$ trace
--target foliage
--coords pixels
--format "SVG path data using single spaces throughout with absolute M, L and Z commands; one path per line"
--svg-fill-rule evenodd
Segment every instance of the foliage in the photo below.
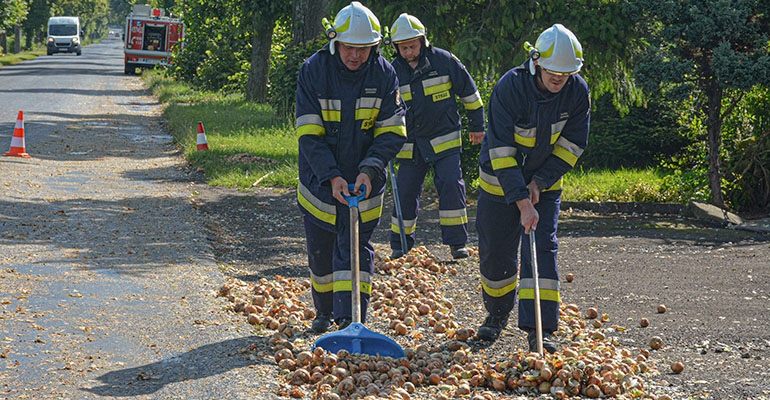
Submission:
M 275 109 L 278 114 L 284 117 L 290 118 L 294 118 L 294 108 L 296 100 L 297 84 L 297 79 L 301 65 L 304 61 L 329 41 L 324 35 L 319 35 L 315 40 L 311 40 L 296 47 L 290 48 L 274 46 L 273 59 L 274 63 L 271 75 L 271 84 L 270 103 Z
M 725 120 L 724 130 L 725 134 L 724 168 L 726 177 L 724 184 L 727 202 L 733 209 L 751 214 L 767 214 L 770 209 L 770 110 L 768 106 L 770 98 L 770 89 L 763 87 L 756 87 L 751 91 L 745 94 L 740 105 L 730 117 Z
M 4 30 L 9 29 L 19 24 L 26 19 L 28 10 L 29 8 L 27 2 L 23 0 L 0 0 L 0 30 Z
M 743 92 L 757 85 L 770 86 L 770 57 L 768 53 L 768 32 L 770 17 L 767 13 L 767 0 L 637 0 L 629 3 L 629 7 L 639 18 L 637 24 L 640 37 L 649 42 L 650 46 L 635 70 L 640 86 L 651 95 L 661 94 L 669 99 L 691 101 L 703 122 L 701 134 L 708 142 L 708 157 L 707 170 L 712 203 L 719 206 L 724 205 L 722 183 L 728 173 L 720 169 L 724 154 L 721 148 L 723 137 L 722 123 L 740 103 Z
M 588 146 L 579 160 L 579 164 L 585 168 L 603 168 L 616 169 L 624 167 L 629 168 L 645 168 L 657 166 L 661 159 L 667 159 L 680 153 L 689 141 L 680 134 L 677 111 L 671 108 L 671 103 L 664 103 L 654 100 L 649 101 L 646 107 L 631 107 L 628 114 L 624 117 L 612 106 L 610 96 L 606 95 L 594 102 L 591 120 L 591 129 Z

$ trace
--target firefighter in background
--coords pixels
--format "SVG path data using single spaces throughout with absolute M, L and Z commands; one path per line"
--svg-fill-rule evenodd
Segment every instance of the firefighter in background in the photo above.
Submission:
M 408 249 L 402 249 L 396 209 L 392 211 L 390 240 L 393 252 L 391 258 L 398 258 L 414 246 L 420 199 L 426 174 L 432 167 L 439 200 L 439 213 L 443 244 L 449 245 L 453 258 L 458 259 L 468 257 L 466 245 L 468 239 L 465 184 L 461 170 L 462 127 L 455 96 L 459 97 L 467 114 L 469 135 L 472 144 L 479 144 L 484 136 L 484 111 L 481 99 L 474 81 L 462 63 L 453 54 L 429 44 L 424 25 L 414 16 L 402 13 L 392 25 L 392 38 L 396 51 L 396 56 L 392 63 L 398 75 L 401 94 L 407 106 L 407 142 L 398 154 L 399 169 L 396 181 L 402 211 L 404 228 Z
M 495 341 L 506 326 L 518 294 L 518 327 L 528 333 L 529 351 L 537 351 L 537 342 L 529 236 L 530 230 L 535 230 L 542 318 L 543 348 L 550 353 L 556 352 L 556 343 L 552 333 L 558 330 L 560 299 L 557 256 L 558 245 L 556 236 L 563 175 L 573 168 L 588 142 L 590 115 L 589 86 L 578 73 L 583 65 L 582 47 L 575 35 L 562 25 L 556 24 L 541 33 L 533 49 L 529 44 L 530 57 L 526 63 L 505 73 L 493 89 L 489 106 L 489 129 L 483 141 L 479 159 L 481 180 L 476 220 L 479 237 L 480 269 L 483 291 L 482 296 L 488 315 L 476 334 L 481 340 Z M 521 269 L 517 283 L 518 255 L 521 244 Z
M 311 272 L 312 292 L 316 315 L 311 328 L 321 334 L 329 329 L 334 320 L 340 330 L 350 325 L 352 316 L 351 302 L 352 278 L 350 268 L 350 226 L 348 204 L 344 197 L 349 197 L 348 184 L 354 184 L 353 194 L 360 194 L 362 186 L 366 188 L 365 199 L 359 203 L 361 219 L 359 243 L 362 323 L 365 319 L 372 288 L 374 249 L 369 239 L 382 213 L 383 192 L 386 179 L 385 168 L 405 142 L 405 111 L 399 94 L 396 74 L 391 65 L 379 53 L 381 38 L 379 21 L 373 13 L 358 2 L 353 2 L 339 11 L 329 32 L 330 42 L 303 63 L 299 74 L 297 91 L 296 122 L 299 139 L 299 166 L 298 205 L 304 216 L 309 267 Z

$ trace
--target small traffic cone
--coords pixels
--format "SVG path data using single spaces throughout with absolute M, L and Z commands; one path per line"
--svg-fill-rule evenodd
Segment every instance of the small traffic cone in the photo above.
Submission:
M 9 151 L 4 154 L 6 156 L 14 156 L 28 158 L 32 158 L 26 151 L 25 147 L 24 128 L 23 115 L 23 111 L 19 110 L 10 147 Z
M 209 147 L 205 133 L 203 123 L 199 121 L 197 131 L 198 131 L 197 136 L 197 150 L 209 150 Z

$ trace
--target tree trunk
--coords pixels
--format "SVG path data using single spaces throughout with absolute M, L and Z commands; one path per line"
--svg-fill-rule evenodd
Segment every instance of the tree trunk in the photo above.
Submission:
M 266 102 L 268 97 L 268 88 L 269 64 L 273 30 L 275 25 L 276 17 L 269 17 L 268 20 L 261 20 L 255 23 L 256 29 L 251 41 L 252 46 L 251 61 L 246 87 L 246 101 Z
M 19 25 L 15 25 L 14 28 L 15 46 L 14 53 L 17 53 L 16 54 L 21 52 L 21 26 Z
M 706 93 L 707 99 L 706 114 L 707 116 L 706 125 L 708 140 L 708 160 L 709 166 L 708 170 L 709 184 L 711 191 L 711 201 L 712 205 L 724 208 L 724 199 L 722 193 L 720 164 L 721 136 L 722 117 L 721 114 L 721 106 L 723 95 L 723 91 L 720 85 L 715 79 L 711 79 L 706 85 Z
M 7 39 L 7 35 L 5 29 L 0 30 L 0 55 L 4 55 L 8 52 L 7 45 L 8 47 Z
M 328 17 L 329 0 L 294 0 L 293 13 L 292 45 L 296 46 L 314 38 L 323 31 L 321 21 L 323 17 Z

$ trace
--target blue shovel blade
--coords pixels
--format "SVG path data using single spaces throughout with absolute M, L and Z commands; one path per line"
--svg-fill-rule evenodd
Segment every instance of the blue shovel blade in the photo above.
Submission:
M 404 351 L 400 345 L 393 340 L 383 335 L 371 331 L 365 328 L 363 324 L 354 322 L 343 330 L 327 334 L 318 339 L 312 348 L 319 347 L 336 354 L 340 350 L 346 350 L 352 354 L 366 354 L 376 356 L 376 355 L 398 358 L 405 357 Z

